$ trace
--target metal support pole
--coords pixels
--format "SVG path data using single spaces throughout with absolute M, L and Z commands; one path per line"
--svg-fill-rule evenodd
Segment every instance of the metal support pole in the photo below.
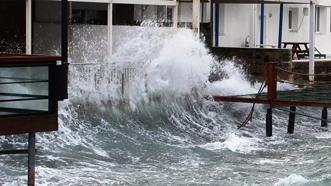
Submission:
M 264 42 L 264 17 L 265 7 L 264 3 L 261 3 L 261 13 L 260 13 L 261 15 L 260 22 L 261 20 L 260 25 L 260 47 L 263 48 Z
M 62 6 L 61 13 L 62 15 L 61 20 L 62 24 L 61 33 L 61 51 L 62 61 L 63 63 L 67 63 L 68 61 L 68 22 L 68 0 L 62 0 Z
M 267 137 L 271 137 L 272 135 L 272 107 L 270 106 L 271 107 L 267 109 L 266 120 L 266 135 Z
M 173 28 L 176 28 L 174 29 L 178 28 L 178 8 L 179 4 L 177 1 L 176 6 L 175 5 L 172 9 L 172 15 L 173 13 L 172 17 L 173 15 L 172 20 L 173 24 Z
M 108 19 L 107 27 L 108 29 L 108 55 L 112 55 L 113 51 L 113 36 L 112 38 L 113 34 L 113 5 L 112 0 L 108 5 L 108 15 L 107 13 Z
M 210 42 L 210 46 L 211 48 L 215 46 L 214 43 L 214 27 L 215 29 L 214 22 L 214 2 L 211 1 L 210 4 L 210 35 L 211 39 Z
M 124 97 L 125 91 L 125 75 L 126 74 L 122 73 L 121 78 L 121 91 L 122 97 Z
M 192 3 L 192 28 L 195 33 L 199 33 L 200 31 L 200 0 L 193 0 Z
M 278 48 L 281 48 L 282 46 L 283 29 L 283 12 L 284 6 L 282 2 L 280 5 L 279 21 L 279 29 L 278 44 Z
M 35 184 L 35 133 L 29 133 L 28 140 L 28 186 L 34 186 Z
M 255 39 L 255 35 L 256 19 L 256 6 L 257 5 L 253 4 L 251 5 L 250 6 L 249 26 L 249 47 L 251 48 L 255 48 L 256 46 Z
M 288 132 L 289 134 L 293 134 L 294 132 L 295 120 L 296 112 L 296 108 L 295 106 L 291 106 L 290 109 L 289 117 L 288 128 Z
M 328 112 L 327 108 L 323 108 L 322 112 L 322 116 L 321 125 L 323 127 L 327 127 L 328 125 L 328 120 L 327 122 L 328 118 Z
M 309 77 L 309 81 L 313 82 L 314 80 L 315 67 L 315 60 L 314 62 L 315 54 L 315 21 L 315 6 L 314 2 L 311 2 L 310 7 L 310 18 L 309 27 L 310 25 L 309 32 L 309 72 L 310 76 Z
M 220 10 L 219 3 L 216 3 L 215 6 L 215 46 L 218 47 L 219 45 L 219 12 Z
M 25 45 L 26 54 L 32 54 L 32 0 L 26 0 L 26 23 L 25 32 L 26 38 L 25 43 L 26 47 Z

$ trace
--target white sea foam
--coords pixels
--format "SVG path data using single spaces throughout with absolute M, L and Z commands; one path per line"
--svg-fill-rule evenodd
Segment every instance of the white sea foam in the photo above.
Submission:
M 220 81 L 216 81 L 212 83 L 211 84 L 208 88 L 210 94 L 217 95 L 235 95 L 250 94 L 257 93 L 258 88 L 257 88 L 250 84 L 250 82 L 245 78 L 244 73 L 241 69 L 235 66 L 234 62 L 226 60 L 222 64 L 222 70 L 225 76 L 225 78 Z
M 193 88 L 200 89 L 205 87 L 211 71 L 211 67 L 216 60 L 210 55 L 204 45 L 200 41 L 191 31 L 183 30 L 174 35 L 173 37 L 165 42 L 158 55 L 155 59 L 153 59 L 147 69 L 148 81 L 148 90 L 152 92 L 162 93 L 167 92 L 181 94 L 187 94 L 191 92 Z
M 264 165 L 265 164 L 283 164 L 289 161 L 290 160 L 284 159 L 286 160 L 278 159 L 261 159 L 263 160 L 258 160 L 257 163 L 260 164 Z
M 214 151 L 216 150 L 220 150 L 227 149 L 233 152 L 245 153 L 249 153 L 256 150 L 260 150 L 260 148 L 258 146 L 260 140 L 256 138 L 251 138 L 235 135 L 237 134 L 232 133 L 228 135 L 224 142 L 217 142 L 209 143 L 202 145 L 198 146 L 205 149 Z
M 278 182 L 273 185 L 278 186 L 296 186 L 294 185 L 299 186 L 305 184 L 309 182 L 309 180 L 302 176 L 301 175 L 291 174 L 291 175 L 285 178 L 280 178 Z
M 315 136 L 317 139 L 327 139 L 331 138 L 331 133 L 329 132 L 318 132 L 320 133 L 316 133 Z

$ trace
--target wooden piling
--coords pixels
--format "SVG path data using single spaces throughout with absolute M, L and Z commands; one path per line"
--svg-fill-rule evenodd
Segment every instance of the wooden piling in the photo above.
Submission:
M 278 63 L 268 63 L 267 66 L 267 74 L 268 78 L 267 81 L 268 87 L 267 98 L 270 106 L 267 110 L 266 119 L 266 135 L 267 137 L 271 137 L 272 135 L 272 103 L 277 97 L 277 73 L 276 64 Z
M 290 109 L 289 117 L 288 128 L 288 132 L 289 134 L 293 134 L 294 133 L 295 119 L 296 114 L 295 111 L 296 113 L 296 108 L 295 106 L 291 106 Z
M 267 68 L 267 72 L 268 80 L 267 78 L 268 87 L 268 91 L 267 95 L 269 102 L 273 102 L 271 101 L 277 98 L 277 73 L 276 64 L 278 63 L 268 63 Z
M 123 72 L 121 75 L 121 93 L 122 97 L 124 97 L 125 91 L 125 75 Z
M 34 186 L 35 184 L 35 133 L 29 133 L 28 140 L 28 186 Z
M 266 135 L 267 137 L 271 137 L 272 135 L 272 107 L 271 107 L 267 109 L 266 120 Z
M 328 120 L 327 122 L 328 118 L 328 112 L 327 108 L 323 108 L 322 113 L 322 115 L 321 120 L 322 118 L 321 122 L 321 126 L 323 127 L 327 127 L 328 125 Z

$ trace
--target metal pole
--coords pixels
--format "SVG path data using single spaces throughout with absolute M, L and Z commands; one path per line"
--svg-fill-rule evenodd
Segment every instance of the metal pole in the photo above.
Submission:
M 328 112 L 327 108 L 323 108 L 322 112 L 322 116 L 321 125 L 323 127 L 327 127 L 328 125 L 328 120 L 327 122 L 328 118 Z
M 58 100 L 67 99 L 68 97 L 68 91 L 67 87 L 68 81 L 68 56 L 68 13 L 68 0 L 62 0 L 62 6 L 61 13 L 62 15 L 61 20 L 62 24 L 61 33 L 61 47 L 62 65 L 61 70 L 65 76 L 63 77 L 62 78 L 62 86 L 59 86 L 58 89 L 63 91 L 62 95 L 57 98 Z M 61 68 L 59 67 L 58 67 L 59 69 Z
M 260 18 L 261 22 L 260 25 L 261 25 L 260 30 L 260 47 L 263 48 L 264 42 L 264 13 L 265 7 L 264 3 L 261 3 L 261 20 Z
M 192 28 L 195 33 L 199 33 L 200 29 L 200 0 L 193 0 L 192 3 Z
M 172 14 L 173 17 L 172 18 L 173 25 L 173 28 L 177 28 L 178 26 L 178 8 L 179 4 L 177 1 L 176 6 L 173 7 L 172 12 L 173 16 Z
M 62 31 L 61 35 L 62 39 L 61 44 L 61 48 L 62 62 L 67 63 L 68 61 L 68 0 L 62 0 L 62 15 L 61 19 L 62 23 Z
M 122 97 L 124 97 L 125 91 L 125 75 L 126 74 L 122 73 L 121 78 L 121 91 Z
M 210 41 L 210 46 L 211 48 L 215 46 L 214 43 L 214 3 L 212 0 L 210 3 L 210 38 L 211 36 Z
M 255 30 L 256 22 L 255 24 L 256 20 L 255 22 L 256 16 L 256 6 L 257 5 L 253 4 L 251 5 L 250 6 L 250 10 L 249 27 L 249 47 L 251 48 L 255 48 Z
M 289 134 L 293 134 L 294 133 L 295 117 L 296 113 L 294 112 L 296 112 L 296 108 L 295 106 L 291 106 L 290 108 L 289 119 L 288 128 L 288 132 Z
M 279 29 L 278 44 L 278 48 L 281 48 L 282 46 L 283 29 L 283 11 L 284 7 L 282 2 L 280 5 L 279 23 Z
M 29 133 L 28 140 L 28 186 L 34 186 L 35 184 L 35 133 Z
M 215 3 L 215 46 L 218 47 L 219 45 L 219 12 L 220 10 L 219 3 Z
M 311 1 L 310 6 L 310 20 L 309 27 L 310 25 L 309 32 L 309 72 L 310 76 L 309 77 L 309 81 L 313 82 L 314 80 L 314 75 L 313 75 L 315 72 L 315 60 L 314 62 L 315 54 L 315 18 L 315 6 L 314 2 Z
M 26 38 L 25 42 L 26 46 L 25 45 L 26 54 L 32 54 L 32 0 L 26 0 L 26 30 L 25 28 L 26 34 Z
M 108 5 L 108 26 L 107 24 L 108 32 L 108 55 L 112 55 L 113 49 L 113 37 L 112 39 L 113 33 L 113 28 L 112 30 L 113 26 L 113 5 L 112 0 Z
M 272 135 L 272 107 L 270 106 L 271 107 L 267 109 L 266 120 L 266 135 L 267 137 L 271 137 Z

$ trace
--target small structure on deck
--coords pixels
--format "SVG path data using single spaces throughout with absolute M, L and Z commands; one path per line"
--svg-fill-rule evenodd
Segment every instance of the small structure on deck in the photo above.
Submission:
M 19 51 L 12 47 L 10 42 L 1 45 L 0 64 L 0 135 L 6 135 L 29 134 L 28 139 L 28 149 L 1 149 L 0 154 L 28 154 L 28 185 L 31 186 L 35 185 L 35 156 L 36 152 L 35 148 L 36 138 L 35 134 L 38 132 L 58 131 L 58 102 L 68 97 L 67 88 L 68 73 L 67 52 L 68 48 L 67 37 L 67 7 L 67 0 L 57 1 L 46 0 L 44 1 L 34 1 L 34 7 L 31 3 L 26 6 L 26 11 L 36 14 L 44 10 L 38 9 L 38 3 L 46 4 L 56 4 L 57 10 L 60 16 L 52 17 L 52 20 L 59 25 L 57 33 L 59 46 L 56 46 L 61 54 L 57 56 L 44 53 L 39 53 L 37 48 L 30 45 L 34 41 L 44 41 L 49 39 L 35 34 L 33 38 L 24 36 L 32 32 L 33 26 L 30 21 L 26 26 L 21 24 L 22 31 L 19 27 L 20 23 L 25 23 L 25 19 L 30 20 L 22 14 L 21 9 L 14 9 L 18 7 L 25 7 L 25 1 L 1 1 L 0 6 L 7 8 L 5 12 L 1 12 L 0 14 L 16 14 L 11 20 L 5 20 L 6 25 L 0 28 L 0 36 L 5 37 L 0 39 L 8 40 L 6 33 L 15 32 L 23 34 L 20 41 L 18 41 Z

